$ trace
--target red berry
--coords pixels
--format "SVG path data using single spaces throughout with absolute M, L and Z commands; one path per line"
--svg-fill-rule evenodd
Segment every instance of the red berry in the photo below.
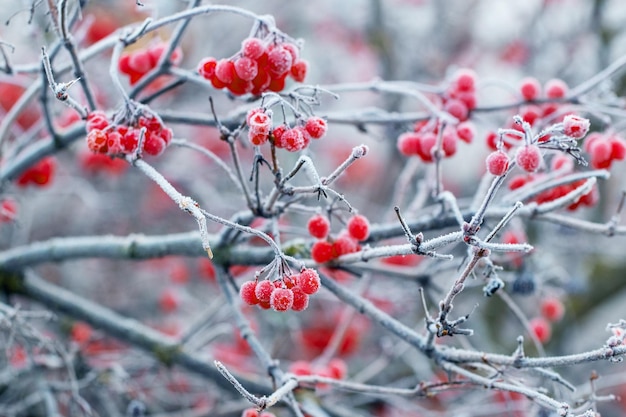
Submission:
M 179 305 L 179 299 L 177 295 L 170 289 L 165 289 L 161 294 L 159 298 L 159 305 L 161 309 L 164 313 L 170 313 L 178 309 Z
M 548 342 L 551 336 L 551 326 L 549 322 L 545 318 L 541 317 L 536 317 L 531 320 L 529 324 L 531 330 L 538 340 L 542 343 Z
M 122 148 L 125 153 L 131 153 L 136 151 L 141 133 L 136 129 L 130 129 L 121 137 L 120 143 Z
M 533 77 L 526 77 L 521 81 L 519 89 L 522 96 L 525 100 L 530 101 L 537 99 L 541 93 L 541 85 L 537 79 Z
M 542 157 L 540 149 L 535 145 L 524 145 L 526 146 L 519 147 L 516 153 L 516 161 L 519 166 L 524 170 L 528 172 L 535 172 L 539 167 L 542 161 Z
M 312 373 L 312 367 L 309 361 L 300 360 L 292 363 L 289 367 L 289 372 L 295 375 L 302 376 L 311 375 Z
M 442 148 L 445 157 L 449 157 L 454 155 L 457 151 L 457 147 L 458 137 L 455 130 L 451 128 L 446 128 L 443 133 L 442 142 Z
M 549 297 L 542 300 L 541 305 L 541 312 L 542 316 L 551 322 L 557 322 L 561 320 L 564 314 L 565 309 L 562 302 L 558 299 L 554 297 Z
M 626 144 L 623 139 L 617 136 L 609 136 L 609 142 L 611 145 L 611 158 L 617 160 L 624 160 L 626 156 Z
M 246 81 L 252 81 L 258 74 L 258 66 L 257 62 L 250 58 L 246 57 L 241 57 L 235 61 L 234 67 L 236 72 L 237 76 Z
M 487 169 L 492 175 L 496 176 L 500 176 L 505 174 L 508 169 L 509 165 L 509 158 L 507 154 L 500 150 L 493 152 L 487 157 L 486 162 Z
M 350 218 L 347 225 L 347 229 L 350 236 L 359 241 L 364 241 L 369 235 L 369 222 L 367 218 L 361 215 L 355 215 Z
M 311 256 L 314 261 L 318 263 L 324 263 L 329 261 L 333 259 L 334 255 L 333 244 L 327 241 L 318 241 L 313 244 L 311 251 Z
M 81 345 L 85 344 L 87 342 L 91 339 L 92 333 L 92 329 L 87 323 L 81 322 L 75 322 L 72 327 L 70 336 L 73 341 Z
M 552 158 L 551 163 L 551 170 L 554 171 L 559 170 L 568 173 L 572 172 L 574 167 L 573 160 L 565 154 L 559 154 Z
M 508 186 L 510 190 L 514 190 L 520 188 L 533 180 L 532 176 L 528 175 L 517 175 L 510 180 Z
M 589 129 L 590 125 L 589 120 L 575 115 L 568 115 L 564 117 L 563 124 L 564 130 L 564 134 L 575 139 L 580 139 L 584 137 L 587 133 Z
M 271 293 L 270 302 L 271 307 L 276 311 L 285 311 L 291 308 L 293 304 L 294 297 L 294 293 L 291 289 L 283 288 L 275 288 L 273 292 Z
M 609 168 L 612 162 L 612 146 L 609 141 L 602 139 L 593 141 L 588 147 L 591 158 L 591 165 L 596 169 L 604 169 Z
M 130 69 L 139 73 L 144 74 L 151 70 L 153 67 L 152 61 L 150 55 L 147 51 L 139 50 L 132 53 L 129 58 L 128 65 Z
M 255 294 L 259 302 L 266 302 L 264 303 L 270 302 L 271 295 L 275 288 L 274 284 L 269 280 L 264 280 L 257 283 L 255 290 Z
M 227 59 L 222 59 L 217 62 L 215 70 L 215 75 L 218 80 L 227 85 L 231 84 L 235 78 L 235 67 L 233 62 Z
M 295 63 L 299 58 L 299 51 L 298 47 L 294 44 L 290 43 L 286 43 L 282 44 L 283 49 L 284 48 L 291 54 L 292 60 Z
M 50 157 L 42 159 L 23 173 L 17 180 L 17 185 L 24 186 L 30 183 L 39 186 L 45 186 L 49 184 L 53 176 L 56 169 L 56 164 L 54 159 Z
M 541 117 L 542 113 L 541 108 L 535 105 L 528 105 L 524 106 L 520 112 L 521 118 L 532 126 L 533 126 L 537 120 Z
M 266 49 L 264 44 L 261 39 L 257 38 L 247 38 L 242 41 L 242 45 L 241 50 L 243 56 L 251 59 L 256 60 L 260 58 L 264 54 Z
M 425 162 L 433 162 L 433 156 L 432 152 L 437 140 L 436 134 L 432 132 L 427 132 L 422 134 L 419 141 L 418 145 L 418 156 Z
M 272 133 L 273 139 L 274 137 L 275 146 L 279 148 L 283 148 L 282 137 L 284 133 L 289 129 L 286 125 L 280 125 L 278 126 L 273 128 Z
M 109 126 L 109 121 L 105 113 L 101 111 L 94 111 L 87 116 L 86 130 L 89 131 L 97 129 L 102 130 Z
M 331 378 L 338 379 L 344 379 L 347 374 L 347 366 L 345 362 L 341 359 L 337 358 L 334 358 L 329 361 L 328 366 L 328 372 Z
M 293 303 L 291 309 L 295 311 L 301 311 L 305 310 L 308 306 L 309 301 L 309 297 L 298 285 L 290 289 L 293 293 Z
M 257 111 L 252 114 L 248 119 L 248 125 L 250 130 L 254 135 L 261 134 L 269 135 L 272 125 L 272 120 L 270 116 L 266 113 Z
M 547 81 L 544 88 L 546 97 L 552 99 L 559 98 L 563 98 L 567 94 L 568 88 L 567 84 L 563 81 L 559 79 L 554 79 Z
M 408 156 L 417 155 L 420 144 L 421 136 L 420 134 L 413 132 L 406 132 L 401 134 L 398 138 L 397 143 L 397 148 L 403 155 Z
M 465 103 L 460 100 L 456 99 L 448 99 L 444 105 L 444 110 L 456 118 L 460 121 L 464 121 L 467 120 L 469 112 L 468 108 Z
M 360 249 L 358 242 L 351 236 L 347 233 L 344 232 L 334 240 L 333 247 L 334 256 L 340 256 L 358 251 Z
M 456 87 L 459 91 L 474 91 L 475 89 L 476 80 L 477 76 L 475 72 L 470 69 L 464 68 L 457 71 L 454 76 Z
M 310 218 L 307 224 L 308 231 L 310 235 L 319 239 L 325 238 L 328 234 L 330 230 L 330 223 L 326 217 L 318 214 Z
M 269 87 L 272 81 L 272 80 L 265 68 L 259 68 L 257 76 L 252 80 L 253 87 L 251 93 L 255 95 L 258 95 L 266 91 Z
M 298 276 L 297 282 L 299 286 L 305 294 L 312 295 L 318 291 L 320 287 L 320 279 L 318 273 L 313 269 L 309 268 L 305 268 Z
M 324 136 L 327 130 L 327 124 L 325 120 L 319 117 L 309 117 L 306 122 L 305 127 L 306 130 L 313 139 L 318 139 Z
M 495 132 L 494 133 L 493 131 L 488 133 L 485 140 L 487 145 L 489 149 L 496 151 L 498 148 L 499 135 Z
M 147 154 L 154 156 L 158 156 L 162 154 L 166 147 L 166 143 L 161 137 L 156 135 L 152 133 L 147 133 L 144 142 L 143 151 Z
M 255 305 L 259 303 L 258 299 L 255 292 L 257 284 L 256 281 L 246 281 L 241 285 L 240 290 L 240 297 L 246 304 L 251 305 Z
M 291 52 L 286 48 L 282 45 L 276 45 L 269 51 L 267 55 L 268 61 L 268 70 L 271 77 L 275 79 L 280 77 L 285 74 L 289 71 L 291 67 L 293 62 L 293 58 Z
M 267 87 L 268 91 L 278 92 L 282 91 L 285 87 L 287 74 L 285 72 L 285 74 L 277 78 L 271 78 L 271 79 Z M 270 72 L 270 77 L 272 76 Z
M 476 135 L 476 131 L 475 127 L 473 123 L 469 121 L 464 121 L 456 126 L 456 132 L 459 139 L 469 144 L 473 141 L 473 139 Z
M 249 130 L 248 135 L 248 137 L 250 141 L 253 145 L 259 146 L 265 143 L 269 138 L 268 134 L 263 133 L 259 133 L 252 130 Z
M 258 411 L 254 408 L 246 408 L 242 413 L 241 417 L 259 417 L 259 415 Z
M 217 64 L 216 58 L 212 57 L 207 57 L 202 60 L 199 64 L 198 73 L 202 75 L 205 79 L 210 80 L 214 78 Z
M 282 134 L 281 139 L 281 143 L 284 148 L 288 151 L 293 152 L 299 151 L 305 148 L 308 144 L 308 138 L 311 137 L 307 134 L 306 137 L 303 133 L 303 129 L 299 127 L 295 127 L 287 130 Z
M 290 70 L 290 76 L 297 82 L 304 82 L 308 69 L 308 62 L 304 60 L 299 60 L 293 64 Z
M 108 152 L 108 141 L 107 134 L 103 131 L 98 129 L 94 129 L 89 131 L 86 138 L 88 147 L 92 152 L 97 153 L 103 153 L 103 154 Z
M 0 223 L 6 222 L 10 222 L 16 219 L 17 215 L 17 209 L 18 209 L 16 201 L 10 198 L 4 198 L 0 204 Z

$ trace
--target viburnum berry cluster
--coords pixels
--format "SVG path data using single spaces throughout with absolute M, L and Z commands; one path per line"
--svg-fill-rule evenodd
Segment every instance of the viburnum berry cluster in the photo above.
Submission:
M 314 295 L 320 289 L 320 279 L 318 274 L 314 269 L 308 268 L 304 268 L 300 273 L 291 275 L 286 275 L 275 281 L 272 281 L 268 279 L 259 281 L 257 280 L 244 282 L 240 288 L 240 297 L 247 305 L 258 305 L 264 309 L 272 309 L 276 311 L 285 311 L 289 310 L 298 311 L 303 311 L 308 307 L 309 301 L 309 296 Z
M 327 128 L 327 124 L 325 120 L 316 116 L 311 116 L 305 119 L 297 119 L 295 127 L 290 127 L 284 124 L 273 127 L 271 110 L 260 107 L 251 109 L 247 114 L 246 121 L 248 128 L 248 138 L 253 145 L 262 145 L 270 139 L 276 148 L 285 149 L 291 152 L 296 152 L 305 149 L 310 143 L 312 139 L 320 139 L 326 134 Z
M 311 257 L 315 262 L 320 263 L 328 262 L 340 256 L 359 251 L 361 248 L 359 242 L 365 240 L 369 237 L 370 225 L 368 219 L 362 215 L 354 215 L 349 219 L 345 230 L 341 231 L 336 238 L 332 238 L 329 234 L 331 225 L 325 226 L 319 215 L 314 215 L 309 222 L 309 233 L 314 237 L 320 239 L 313 243 L 311 250 Z
M 116 125 L 102 112 L 96 111 L 89 114 L 86 125 L 87 133 L 87 144 L 90 150 L 95 153 L 113 156 L 120 156 L 132 154 L 137 152 L 141 140 L 141 148 L 140 153 L 155 156 L 161 155 L 171 141 L 173 135 L 172 130 L 164 126 L 160 119 L 154 115 L 143 115 L 138 117 L 133 125 Z
M 29 185 L 33 185 L 39 187 L 44 187 L 50 184 L 51 180 L 52 180 L 56 171 L 56 160 L 52 157 L 45 157 L 24 171 L 16 180 L 16 184 L 21 187 L 25 187 Z
M 121 73 L 126 74 L 129 78 L 129 83 L 132 85 L 136 84 L 142 77 L 156 67 L 167 47 L 163 41 L 150 46 L 146 49 L 139 49 L 122 54 L 119 60 L 118 66 Z M 170 59 L 172 65 L 179 65 L 183 56 L 181 48 L 177 46 L 171 54 Z
M 418 122 L 413 126 L 413 131 L 402 133 L 397 139 L 397 148 L 404 156 L 417 156 L 425 162 L 432 162 L 434 158 L 433 151 L 438 139 L 438 134 L 442 135 L 441 149 L 443 157 L 452 157 L 457 151 L 458 140 L 471 144 L 475 135 L 475 128 L 472 122 L 468 120 L 470 111 L 476 107 L 476 74 L 470 69 L 461 69 L 455 73 L 451 82 L 441 98 L 441 108 L 456 119 L 458 123 L 446 125 L 440 133 L 441 123 L 437 118 Z
M 213 57 L 207 57 L 200 62 L 198 68 L 199 74 L 211 82 L 212 86 L 217 89 L 227 88 L 233 95 L 251 94 L 257 96 L 267 91 L 280 92 L 285 88 L 286 80 L 288 76 L 297 82 L 303 82 L 307 74 L 308 63 L 299 57 L 299 45 L 281 39 L 274 34 L 270 34 L 265 38 L 251 37 L 243 40 L 241 48 L 232 58 L 217 59 Z

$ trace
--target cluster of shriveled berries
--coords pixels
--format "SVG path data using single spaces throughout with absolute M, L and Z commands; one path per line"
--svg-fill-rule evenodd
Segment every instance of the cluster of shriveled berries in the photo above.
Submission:
M 530 320 L 529 323 L 531 330 L 540 342 L 545 343 L 550 340 L 552 332 L 552 324 L 561 320 L 564 314 L 564 307 L 562 303 L 559 299 L 552 297 L 547 297 L 541 301 L 540 309 L 541 315 Z
M 258 305 L 265 310 L 271 308 L 277 311 L 286 311 L 290 309 L 296 311 L 304 311 L 308 306 L 309 300 L 309 296 L 314 294 L 320 289 L 320 279 L 318 273 L 314 270 L 310 268 L 305 268 L 298 274 L 285 276 L 280 279 L 273 282 L 269 280 L 258 281 L 258 280 L 244 282 L 240 289 L 240 297 L 247 305 Z
M 25 187 L 31 185 L 42 187 L 47 186 L 51 181 L 56 170 L 56 161 L 51 157 L 46 157 L 37 162 L 22 173 L 16 180 L 16 184 L 21 187 Z
M 129 77 L 129 81 L 131 85 L 136 83 L 147 73 L 154 69 L 161 58 L 167 47 L 165 43 L 160 43 L 153 45 L 146 49 L 142 49 L 122 54 L 118 63 L 118 67 L 121 72 Z M 170 60 L 173 65 L 179 65 L 182 60 L 182 52 L 180 48 L 175 48 L 171 55 Z
M 582 148 L 589 154 L 591 166 L 597 169 L 608 169 L 614 160 L 624 160 L 626 157 L 626 142 L 622 138 L 615 134 L 604 134 L 596 132 L 592 132 L 587 138 Z
M 258 146 L 264 144 L 271 138 L 274 145 L 278 148 L 285 149 L 291 152 L 295 152 L 305 149 L 310 143 L 311 139 L 320 139 L 326 134 L 327 128 L 327 124 L 325 120 L 319 117 L 313 116 L 307 118 L 296 126 L 291 128 L 283 124 L 273 127 L 272 122 L 272 112 L 262 108 L 254 108 L 249 111 L 246 118 L 248 129 L 248 136 L 251 143 Z
M 532 200 L 540 204 L 550 202 L 566 195 L 584 184 L 586 180 L 580 180 L 571 183 L 559 185 L 550 189 L 544 191 L 535 196 Z M 557 173 L 562 176 L 573 172 L 574 168 L 573 161 L 568 156 L 561 154 L 552 158 L 550 166 L 551 171 Z M 541 181 L 546 176 L 541 174 L 523 174 L 512 177 L 508 184 L 509 189 L 514 190 L 522 187 L 529 183 Z M 568 206 L 567 209 L 571 211 L 575 210 L 582 206 L 593 206 L 599 199 L 597 188 L 593 187 L 590 191 Z
M 343 255 L 356 252 L 360 249 L 359 241 L 365 241 L 369 236 L 369 230 L 370 226 L 367 218 L 361 215 L 354 215 L 348 221 L 346 229 L 333 239 L 329 239 L 330 224 L 327 218 L 321 215 L 315 215 L 308 222 L 308 230 L 311 235 L 318 239 L 313 245 L 311 249 L 311 258 L 318 263 L 324 263 Z
M 155 116 L 140 116 L 137 120 L 136 124 L 132 126 L 122 125 L 112 125 L 111 122 L 103 112 L 96 111 L 89 114 L 86 127 L 87 131 L 87 142 L 89 149 L 95 153 L 105 154 L 115 156 L 136 153 L 143 128 L 145 129 L 141 152 L 150 155 L 157 156 L 161 154 L 169 144 L 173 135 L 172 130 L 164 126 L 160 120 Z
M 259 95 L 267 91 L 279 92 L 284 89 L 287 77 L 291 76 L 296 82 L 304 82 L 308 66 L 307 62 L 299 58 L 299 47 L 292 43 L 284 42 L 275 39 L 271 40 L 252 37 L 244 40 L 240 51 L 231 58 L 218 60 L 212 56 L 202 60 L 199 65 L 199 73 L 217 89 L 227 88 L 230 92 L 236 95 L 250 94 Z
M 6 197 L 0 200 L 0 223 L 11 222 L 15 220 L 17 216 L 18 207 L 17 203 L 14 199 Z

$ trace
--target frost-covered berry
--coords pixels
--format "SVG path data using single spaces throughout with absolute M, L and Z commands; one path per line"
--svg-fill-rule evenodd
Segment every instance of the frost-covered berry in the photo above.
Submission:
M 325 120 L 319 117 L 309 117 L 306 122 L 305 129 L 313 139 L 318 139 L 324 136 L 327 130 L 327 124 Z
M 581 139 L 586 135 L 589 130 L 590 124 L 590 120 L 574 115 L 568 115 L 564 117 L 563 124 L 564 134 L 575 139 Z
M 262 40 L 258 38 L 247 38 L 242 41 L 242 45 L 241 50 L 243 56 L 251 59 L 256 60 L 260 58 L 264 54 L 266 50 L 265 46 Z
M 320 278 L 317 272 L 313 269 L 309 268 L 305 268 L 298 276 L 297 282 L 299 287 L 303 290 L 305 294 L 312 295 L 318 291 L 320 287 Z
M 303 133 L 303 129 L 299 127 L 295 127 L 287 130 L 282 134 L 281 139 L 281 144 L 287 151 L 294 152 L 300 151 L 308 146 L 308 141 L 309 135 L 305 136 Z
M 328 234 L 330 230 L 330 223 L 326 217 L 318 214 L 310 218 L 307 224 L 307 227 L 310 235 L 319 239 L 325 238 Z
M 519 147 L 516 153 L 516 161 L 519 166 L 524 170 L 528 172 L 535 172 L 539 167 L 542 161 L 542 157 L 540 149 L 535 145 L 528 145 Z
M 473 141 L 473 139 L 476 135 L 476 131 L 475 127 L 473 123 L 469 121 L 465 121 L 456 126 L 456 132 L 459 139 L 469 144 Z
M 451 99 L 446 101 L 444 105 L 444 110 L 456 118 L 460 121 L 464 121 L 467 120 L 469 112 L 468 108 L 465 103 L 460 100 L 456 99 Z
M 107 134 L 103 131 L 98 129 L 90 130 L 87 136 L 87 144 L 90 150 L 95 153 L 108 153 L 108 141 Z
M 408 156 L 417 155 L 420 144 L 421 136 L 419 133 L 413 132 L 405 132 L 400 135 L 397 140 L 397 148 L 403 155 Z
M 530 101 L 537 99 L 541 93 L 541 85 L 537 79 L 533 77 L 527 77 L 521 80 L 519 89 L 521 94 L 525 100 Z
M 359 241 L 365 240 L 369 235 L 369 223 L 368 219 L 364 216 L 360 215 L 356 215 L 351 217 L 347 225 L 347 229 L 350 236 Z
M 259 302 L 270 302 L 271 295 L 275 288 L 274 284 L 269 280 L 264 280 L 257 283 L 255 289 L 255 294 Z
M 327 241 L 318 241 L 313 244 L 311 251 L 311 256 L 314 261 L 318 263 L 324 263 L 329 261 L 333 259 L 334 255 L 333 244 Z
M 285 311 L 291 308 L 293 304 L 294 297 L 294 293 L 291 289 L 283 288 L 275 288 L 273 292 L 271 293 L 270 302 L 271 307 L 276 311 Z
M 246 281 L 241 285 L 240 290 L 240 297 L 246 304 L 251 305 L 255 305 L 259 303 L 258 299 L 255 292 L 257 284 L 256 281 Z
M 252 59 L 244 56 L 236 60 L 234 64 L 234 68 L 237 76 L 245 81 L 251 81 L 257 76 L 258 72 L 258 63 Z
M 295 311 L 301 311 L 305 310 L 308 306 L 309 302 L 309 296 L 298 286 L 294 286 L 291 290 L 293 293 L 293 303 L 291 309 Z
M 499 176 L 504 175 L 508 169 L 509 165 L 509 158 L 507 154 L 500 150 L 498 150 L 493 152 L 487 157 L 486 162 L 487 169 L 491 174 L 495 176 Z
M 235 78 L 235 67 L 233 62 L 227 59 L 222 59 L 217 62 L 215 69 L 215 75 L 217 79 L 227 85 L 231 84 Z
M 545 95 L 548 98 L 554 99 L 559 98 L 563 98 L 567 94 L 568 88 L 567 84 L 563 80 L 557 79 L 552 79 L 545 83 L 544 87 Z

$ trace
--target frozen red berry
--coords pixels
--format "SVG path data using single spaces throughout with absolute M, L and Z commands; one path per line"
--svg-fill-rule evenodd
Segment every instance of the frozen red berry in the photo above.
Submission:
M 313 269 L 309 268 L 305 268 L 298 276 L 297 282 L 299 287 L 303 290 L 305 294 L 312 295 L 318 291 L 320 287 L 320 278 L 317 272 Z
M 327 124 L 325 120 L 319 117 L 312 116 L 308 118 L 305 125 L 305 129 L 308 133 L 313 139 L 318 139 L 324 136 L 327 130 Z
M 150 133 L 146 135 L 144 142 L 143 150 L 146 154 L 154 156 L 158 156 L 162 154 L 166 147 L 166 143 L 160 136 Z
M 536 317 L 531 320 L 529 324 L 530 328 L 534 335 L 541 343 L 545 343 L 549 341 L 551 337 L 551 326 L 549 322 L 545 318 L 541 317 Z
M 405 132 L 400 135 L 397 140 L 397 148 L 403 155 L 408 156 L 417 155 L 420 144 L 421 136 L 419 133 L 411 132 Z
M 242 41 L 242 45 L 241 50 L 243 56 L 254 60 L 258 60 L 265 52 L 266 48 L 262 40 L 258 38 L 247 38 Z
M 328 219 L 323 215 L 317 214 L 310 218 L 307 224 L 307 228 L 310 235 L 319 239 L 325 238 L 328 234 L 330 230 L 330 223 Z
M 454 74 L 454 79 L 456 87 L 459 91 L 474 91 L 476 83 L 477 76 L 475 72 L 470 69 L 464 68 L 459 70 Z
M 498 150 L 493 152 L 487 157 L 486 162 L 487 169 L 492 175 L 499 176 L 503 175 L 507 172 L 509 165 L 509 158 L 507 154 L 500 150 Z
M 290 74 L 293 79 L 297 82 L 304 82 L 307 74 L 308 68 L 308 62 L 305 60 L 299 60 L 294 63 L 290 69 Z
M 563 80 L 557 79 L 552 79 L 545 83 L 544 89 L 546 97 L 552 99 L 563 98 L 567 94 L 568 88 L 567 84 Z
M 324 263 L 329 261 L 333 259 L 334 255 L 333 244 L 327 241 L 318 241 L 313 244 L 311 251 L 311 256 L 314 261 L 318 263 Z
M 89 131 L 87 135 L 87 144 L 90 150 L 95 153 L 108 153 L 108 140 L 106 132 L 98 129 L 94 129 Z
M 540 307 L 542 316 L 551 322 L 557 322 L 561 320 L 564 314 L 565 310 L 562 302 L 558 298 L 552 297 L 547 297 L 541 301 L 541 305 Z
M 522 96 L 525 100 L 530 101 L 537 99 L 541 93 L 541 85 L 537 79 L 533 77 L 527 77 L 521 80 L 519 89 Z
M 274 284 L 269 280 L 264 280 L 257 283 L 255 289 L 255 294 L 259 302 L 270 302 L 271 295 L 275 288 Z
M 370 225 L 368 220 L 365 216 L 359 215 L 353 215 L 349 220 L 347 225 L 347 229 L 350 236 L 359 241 L 362 241 L 368 238 Z
M 469 144 L 473 141 L 473 139 L 476 135 L 476 131 L 475 127 L 473 123 L 469 121 L 465 121 L 460 123 L 456 126 L 456 133 L 459 139 Z
M 95 111 L 91 113 L 87 116 L 86 130 L 89 132 L 96 129 L 103 130 L 109 126 L 109 121 L 105 113 L 101 111 Z
M 528 172 L 535 172 L 539 167 L 542 161 L 542 157 L 540 149 L 535 145 L 526 145 L 518 148 L 516 155 L 516 161 L 519 166 L 524 170 Z
M 591 165 L 596 169 L 605 169 L 610 167 L 612 162 L 612 146 L 610 142 L 602 138 L 594 141 L 588 145 L 588 151 L 591 157 Z
M 298 285 L 290 289 L 293 293 L 293 303 L 291 309 L 295 311 L 301 311 L 305 310 L 308 306 L 309 302 L 309 297 Z
M 255 305 L 259 303 L 258 299 L 255 292 L 257 284 L 257 281 L 246 281 L 241 285 L 240 290 L 240 297 L 246 304 L 251 305 Z
M 303 129 L 296 127 L 287 130 L 282 134 L 281 139 L 281 143 L 284 148 L 288 151 L 292 152 L 296 152 L 301 150 L 305 148 L 308 144 L 307 137 L 311 137 L 307 134 L 306 138 L 303 133 Z
M 78 321 L 74 323 L 71 329 L 70 336 L 73 341 L 78 344 L 82 345 L 86 343 L 91 339 L 93 331 L 91 327 L 87 323 Z
M 215 74 L 216 78 L 222 82 L 227 85 L 231 84 L 235 78 L 235 67 L 233 62 L 226 59 L 222 59 L 217 62 L 215 70 Z
M 0 223 L 6 222 L 10 222 L 16 219 L 17 215 L 17 210 L 18 208 L 17 203 L 14 199 L 10 198 L 4 198 L 0 203 Z
M 339 358 L 334 358 L 329 361 L 327 368 L 330 377 L 336 379 L 344 379 L 347 374 L 347 367 L 346 362 Z
M 291 52 L 286 48 L 282 45 L 276 45 L 269 51 L 267 55 L 268 61 L 268 70 L 272 78 L 276 79 L 284 75 L 289 71 L 291 67 L 293 62 L 293 58 Z
M 460 121 L 465 121 L 468 117 L 469 111 L 465 103 L 460 100 L 456 99 L 451 99 L 446 101 L 444 105 L 444 110 L 456 118 Z
M 626 156 L 626 142 L 621 138 L 615 135 L 609 136 L 609 142 L 611 146 L 611 158 L 615 160 L 624 160 Z
M 334 256 L 340 256 L 358 251 L 359 247 L 358 241 L 354 238 L 348 233 L 344 232 L 338 236 L 332 244 Z
M 286 311 L 292 307 L 294 298 L 294 294 L 292 290 L 287 288 L 275 288 L 273 292 L 271 293 L 270 302 L 271 307 L 276 311 Z
M 272 120 L 269 114 L 264 112 L 256 112 L 248 118 L 248 126 L 253 135 L 261 134 L 268 136 L 272 127 Z
M 258 66 L 257 62 L 250 58 L 244 56 L 236 60 L 234 66 L 237 76 L 243 80 L 247 81 L 251 81 L 257 76 L 258 72 Z
M 574 115 L 565 115 L 563 122 L 564 134 L 575 139 L 581 139 L 586 135 L 589 130 L 590 124 L 590 120 Z

